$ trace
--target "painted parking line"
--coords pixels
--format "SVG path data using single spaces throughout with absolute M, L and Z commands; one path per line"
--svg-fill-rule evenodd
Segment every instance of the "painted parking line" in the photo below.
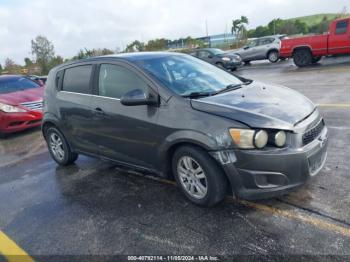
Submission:
M 7 261 L 12 262 L 34 262 L 33 258 L 32 258 L 21 248 L 11 239 L 7 236 L 4 232 L 0 231 L 0 254 L 4 256 Z
M 261 204 L 248 201 L 240 200 L 239 203 L 251 208 L 258 210 L 278 216 L 300 221 L 303 222 L 310 224 L 321 229 L 337 233 L 345 236 L 350 237 L 350 229 L 349 227 L 345 227 L 334 224 L 321 219 L 318 219 L 308 215 L 302 214 L 292 211 L 279 209 L 277 208 Z
M 350 104 L 317 104 L 318 107 L 322 107 L 333 108 L 349 108 L 350 110 Z
M 238 203 L 250 208 L 277 216 L 299 221 L 312 225 L 320 229 L 329 231 L 335 233 L 350 237 L 350 227 L 341 226 L 333 223 L 331 223 L 325 220 L 316 218 L 312 216 L 305 214 L 298 213 L 294 211 L 289 210 L 285 210 L 277 208 L 262 204 L 257 203 L 244 200 L 237 200 L 230 196 L 226 196 L 226 200 L 231 202 Z M 155 177 L 148 177 L 154 180 L 175 186 L 176 186 L 176 182 L 174 181 L 164 179 Z

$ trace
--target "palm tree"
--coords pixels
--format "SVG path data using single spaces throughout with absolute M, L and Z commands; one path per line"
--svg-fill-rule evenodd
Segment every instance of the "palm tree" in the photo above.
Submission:
M 246 37 L 246 31 L 247 33 L 246 25 L 248 25 L 249 21 L 247 17 L 246 16 L 242 16 L 240 17 L 242 18 L 233 20 L 231 29 L 231 33 L 236 35 L 234 36 L 236 36 L 238 40 L 240 40 Z M 238 48 L 238 41 L 236 41 L 236 44 Z

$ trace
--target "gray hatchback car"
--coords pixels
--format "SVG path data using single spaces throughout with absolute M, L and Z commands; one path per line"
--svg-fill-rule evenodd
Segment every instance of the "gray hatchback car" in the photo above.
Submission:
M 45 90 L 44 116 L 42 130 L 52 157 L 59 165 L 69 165 L 76 161 L 79 153 L 110 160 L 130 168 L 149 172 L 167 178 L 175 178 L 179 187 L 188 199 L 199 205 L 210 206 L 220 202 L 228 192 L 232 192 L 238 197 L 248 199 L 266 198 L 283 194 L 300 186 L 320 171 L 325 162 L 327 153 L 327 128 L 318 110 L 312 102 L 297 92 L 285 87 L 266 84 L 238 77 L 189 55 L 162 52 L 125 54 L 100 57 L 66 63 L 52 69 L 49 74 Z
M 282 38 L 283 39 L 287 37 L 284 35 L 278 35 L 274 36 L 268 36 L 255 39 L 249 40 L 247 44 L 240 49 L 232 50 L 228 53 L 239 55 L 244 63 L 249 63 L 250 61 L 268 59 L 272 63 L 276 63 L 279 59 L 279 52 Z

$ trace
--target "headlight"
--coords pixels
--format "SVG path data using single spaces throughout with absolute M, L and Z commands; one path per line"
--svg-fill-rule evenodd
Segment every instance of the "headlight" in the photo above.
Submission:
M 25 110 L 17 107 L 1 103 L 0 104 L 0 110 L 7 113 L 13 113 L 22 112 L 26 112 Z
M 258 131 L 257 130 L 254 136 L 254 144 L 257 148 L 261 149 L 261 148 L 265 147 L 268 141 L 268 135 L 266 131 L 262 130 Z
M 268 135 L 266 131 L 262 130 L 241 129 L 230 129 L 230 134 L 233 140 L 238 147 L 244 149 L 261 148 L 265 147 L 268 141 Z
M 228 57 L 223 57 L 222 60 L 226 62 L 228 62 L 232 60 Z
M 274 141 L 275 145 L 279 147 L 283 147 L 285 145 L 286 141 L 286 133 L 283 131 L 278 131 L 274 136 Z

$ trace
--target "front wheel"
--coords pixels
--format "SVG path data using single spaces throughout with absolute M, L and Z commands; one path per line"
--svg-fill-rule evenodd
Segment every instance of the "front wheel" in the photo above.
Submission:
M 293 55 L 293 59 L 296 66 L 300 67 L 304 67 L 310 65 L 312 62 L 312 55 L 310 51 L 306 49 L 299 49 L 301 50 L 296 50 Z
M 185 146 L 180 148 L 174 153 L 172 161 L 172 170 L 178 185 L 185 196 L 195 204 L 203 206 L 212 206 L 220 202 L 225 198 L 226 190 L 228 184 L 225 175 L 218 165 L 208 154 L 208 153 L 201 149 L 193 146 Z
M 58 129 L 54 127 L 51 127 L 46 130 L 45 135 L 46 141 L 48 145 L 49 151 L 52 158 L 60 165 L 64 166 L 69 165 L 73 163 L 77 160 L 78 156 L 78 154 L 73 152 L 70 148 L 68 143 L 63 135 Z
M 278 51 L 272 50 L 274 51 L 270 51 L 268 54 L 268 59 L 271 63 L 275 63 L 277 62 L 279 58 L 279 54 Z

